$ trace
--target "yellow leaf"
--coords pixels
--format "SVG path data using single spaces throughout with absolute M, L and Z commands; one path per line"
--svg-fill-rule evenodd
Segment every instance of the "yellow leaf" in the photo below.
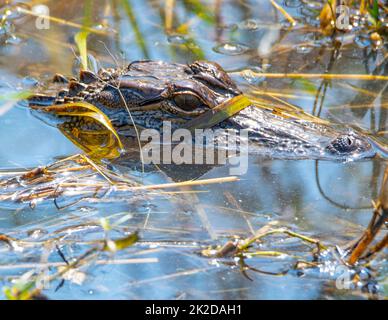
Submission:
M 76 145 L 86 152 L 90 156 L 97 159 L 106 158 L 117 158 L 120 154 L 120 150 L 124 148 L 119 136 L 106 115 L 96 107 L 86 102 L 72 102 L 74 103 L 69 103 L 44 107 L 39 107 L 39 111 L 50 113 L 59 117 L 69 117 L 69 120 L 59 124 L 58 127 L 64 135 Z M 82 129 L 82 122 L 95 125 L 93 129 Z
M 334 30 L 335 26 L 335 22 L 336 16 L 335 17 L 336 7 L 336 0 L 331 0 L 333 1 L 327 1 L 327 2 L 322 9 L 319 16 L 321 28 L 324 34 L 328 35 Z
M 138 232 L 135 232 L 126 237 L 115 240 L 112 240 L 104 246 L 104 250 L 109 251 L 116 251 L 121 250 L 133 245 L 135 243 L 139 240 Z
M 202 129 L 209 128 L 223 121 L 244 109 L 248 106 L 252 104 L 248 98 L 243 95 L 240 95 L 230 99 L 223 103 L 210 110 L 188 122 L 185 126 L 188 129 L 194 130 L 195 129 Z

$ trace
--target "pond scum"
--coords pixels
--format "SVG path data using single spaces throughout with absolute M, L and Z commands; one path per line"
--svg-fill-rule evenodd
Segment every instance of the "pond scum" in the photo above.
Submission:
M 172 201 L 184 194 L 198 192 L 185 188 L 200 185 L 236 182 L 239 178 L 232 176 L 210 179 L 202 179 L 166 184 L 144 184 L 142 179 L 137 176 L 112 170 L 104 159 L 113 159 L 118 157 L 123 146 L 117 133 L 106 116 L 95 107 L 81 103 L 47 107 L 49 108 L 63 108 L 62 114 L 76 114 L 80 117 L 90 116 L 104 127 L 103 131 L 91 137 L 81 132 L 61 132 L 86 153 L 62 159 L 48 165 L 23 171 L 0 171 L 0 201 L 11 206 L 29 206 L 33 208 L 43 202 L 52 201 L 57 210 L 61 211 L 80 203 L 90 203 L 123 201 L 136 203 L 162 198 Z M 253 236 L 245 237 L 237 234 L 223 243 L 191 245 L 191 249 L 199 255 L 226 265 L 237 265 L 244 276 L 250 279 L 249 271 L 281 276 L 294 271 L 300 275 L 312 269 L 323 271 L 328 264 L 340 265 L 350 272 L 350 284 L 357 288 L 366 288 L 372 296 L 375 292 L 369 285 L 376 275 L 371 262 L 386 250 L 388 243 L 386 229 L 388 221 L 388 166 L 385 171 L 378 198 L 374 200 L 370 223 L 360 237 L 344 245 L 327 244 L 312 236 L 300 234 L 285 226 L 279 221 L 272 221 L 255 232 Z M 56 230 L 39 241 L 26 240 L 16 232 L 0 235 L 0 243 L 4 244 L 0 252 L 7 250 L 16 252 L 41 248 L 42 262 L 22 265 L 1 265 L 2 269 L 24 267 L 29 270 L 20 277 L 12 279 L 13 285 L 2 288 L 8 299 L 45 299 L 44 288 L 52 282 L 60 280 L 59 288 L 66 281 L 82 284 L 87 268 L 95 264 L 136 263 L 157 263 L 157 260 L 144 258 L 112 259 L 115 253 L 142 243 L 141 230 L 131 230 L 125 224 L 130 217 L 124 213 L 117 213 L 86 225 L 80 217 L 76 217 L 69 226 Z M 284 100 L 295 94 L 285 90 L 260 90 L 252 85 L 246 96 L 259 107 L 269 109 L 285 117 L 291 116 L 318 122 L 326 122 L 319 117 L 322 106 L 319 97 L 332 80 L 343 80 L 388 81 L 388 75 L 339 74 L 325 73 L 256 73 L 251 70 L 240 70 L 230 73 L 247 78 L 259 78 L 322 79 L 322 84 L 317 93 L 312 116 Z M 354 5 L 359 14 L 350 18 L 362 20 L 358 28 L 364 28 L 370 39 L 371 46 L 376 49 L 384 43 L 387 31 L 386 23 L 382 18 L 388 11 L 382 2 L 364 0 Z M 84 23 L 80 24 L 50 16 L 45 17 L 54 23 L 79 29 L 75 37 L 81 68 L 87 69 L 96 61 L 87 51 L 88 36 L 93 33 L 106 35 L 104 31 L 92 27 L 92 1 L 85 1 Z M 296 261 L 292 268 L 275 272 L 263 271 L 249 265 L 249 259 L 258 255 L 272 259 L 291 257 Z M 319 15 L 321 31 L 325 34 L 333 34 L 337 31 L 335 10 L 337 0 L 326 1 Z M 292 252 L 272 250 L 270 244 L 273 238 L 296 238 L 305 248 L 305 255 L 299 255 Z M 90 227 L 102 230 L 104 238 L 91 240 L 67 239 L 64 231 Z M 126 1 L 117 1 L 126 14 L 134 30 L 136 43 L 147 57 L 145 42 L 139 29 L 130 3 Z M 166 0 L 165 5 L 165 32 L 170 35 L 179 30 L 183 33 L 187 27 L 184 23 L 177 28 L 173 24 L 174 1 Z M 69 245 L 73 240 L 86 248 L 82 254 L 69 261 L 61 249 L 61 245 Z M 199 0 L 190 0 L 187 5 L 204 20 L 213 18 Z M 270 0 L 271 4 L 286 18 L 292 28 L 298 28 L 298 23 L 278 2 Z M 14 101 L 28 97 L 29 91 L 0 97 L 1 101 L 9 101 L 11 108 Z M 185 44 L 199 57 L 203 54 L 193 38 Z M 27 5 L 11 8 L 21 14 L 36 15 Z M 239 110 L 240 106 L 228 105 L 227 115 L 231 116 Z M 50 263 L 49 258 L 53 253 L 61 255 L 62 262 Z M 6 25 L 11 14 L 4 11 L 2 25 Z M 358 93 L 368 95 L 368 91 L 352 87 Z M 359 275 L 366 270 L 370 276 L 366 279 Z M 211 127 L 213 119 L 206 119 Z M 206 225 L 206 211 L 202 221 Z M 159 246 L 163 246 L 163 242 L 154 242 Z M 383 137 L 387 132 L 378 132 Z M 283 47 L 279 50 L 289 50 Z

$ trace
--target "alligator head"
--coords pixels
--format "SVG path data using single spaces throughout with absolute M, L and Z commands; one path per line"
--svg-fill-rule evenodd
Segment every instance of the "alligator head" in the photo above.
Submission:
M 120 134 L 126 135 L 124 128 L 135 124 L 141 128 L 150 128 L 162 131 L 163 121 L 169 121 L 175 129 L 183 126 L 188 121 L 242 93 L 228 75 L 217 63 L 198 61 L 188 65 L 158 61 L 136 61 L 121 69 L 104 69 L 95 74 L 88 71 L 81 71 L 79 80 L 70 80 L 66 88 L 61 90 L 54 96 L 35 95 L 29 98 L 29 105 L 35 109 L 42 106 L 79 101 L 84 101 L 96 106 L 108 116 Z M 214 127 L 235 130 L 248 129 L 249 153 L 267 154 L 275 158 L 292 158 L 330 159 L 346 161 L 372 157 L 376 154 L 367 137 L 349 128 L 339 129 L 334 125 L 317 123 L 294 118 L 287 118 L 252 105 L 244 109 L 237 114 L 219 123 Z M 57 77 L 60 81 L 67 82 L 65 78 Z M 65 121 L 72 122 L 71 118 Z

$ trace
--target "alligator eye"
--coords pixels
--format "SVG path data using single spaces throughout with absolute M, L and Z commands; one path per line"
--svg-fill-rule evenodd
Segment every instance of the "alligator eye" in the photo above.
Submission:
M 357 147 L 356 142 L 354 137 L 349 135 L 341 135 L 335 139 L 331 142 L 328 148 L 333 151 L 339 153 L 344 153 L 351 152 L 357 149 Z
M 194 110 L 198 108 L 203 104 L 201 100 L 197 97 L 195 95 L 189 94 L 179 94 L 174 97 L 174 101 L 177 106 L 181 109 L 186 111 L 190 111 Z

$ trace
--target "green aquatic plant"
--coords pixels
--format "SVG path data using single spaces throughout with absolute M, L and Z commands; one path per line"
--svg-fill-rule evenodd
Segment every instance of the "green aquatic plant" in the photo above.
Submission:
M 133 31 L 135 34 L 135 39 L 137 44 L 140 48 L 142 52 L 145 59 L 149 59 L 150 56 L 148 50 L 144 37 L 139 27 L 139 25 L 137 21 L 137 18 L 133 10 L 130 0 L 121 0 L 120 3 L 125 12 L 130 23 Z
M 368 17 L 369 21 L 373 23 L 374 27 L 377 29 L 381 23 L 379 15 L 379 7 L 378 0 L 373 0 L 373 1 L 372 5 L 368 8 L 368 13 L 369 13 Z

